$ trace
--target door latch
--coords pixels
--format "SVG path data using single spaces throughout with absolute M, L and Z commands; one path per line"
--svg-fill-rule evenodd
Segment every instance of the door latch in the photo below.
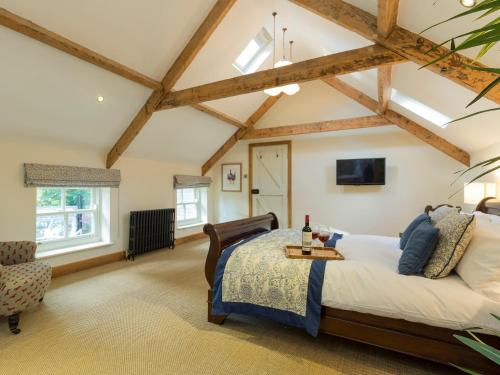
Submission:
M 252 189 L 251 192 L 253 194 L 260 194 L 260 193 L 259 189 Z

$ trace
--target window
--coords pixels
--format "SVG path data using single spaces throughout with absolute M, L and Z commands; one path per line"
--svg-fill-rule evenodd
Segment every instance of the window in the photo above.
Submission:
M 101 212 L 101 189 L 97 188 L 57 188 L 49 187 L 47 188 L 37 188 L 36 229 L 36 241 L 41 243 L 41 250 L 49 250 L 80 245 L 88 243 L 97 242 L 101 241 L 101 228 L 100 224 Z
M 395 89 L 392 89 L 391 100 L 412 112 L 432 123 L 442 128 L 446 128 L 446 124 L 453 120 L 452 119 L 438 111 L 422 103 Z
M 255 38 L 251 40 L 248 44 L 236 59 L 233 65 L 237 70 L 244 74 L 254 73 L 263 63 L 272 51 L 272 38 L 269 33 L 265 28 L 262 28 Z
M 206 223 L 207 221 L 207 188 L 184 188 L 176 190 L 176 198 L 177 206 L 176 210 L 177 220 L 177 227 L 180 228 L 189 226 L 193 226 Z

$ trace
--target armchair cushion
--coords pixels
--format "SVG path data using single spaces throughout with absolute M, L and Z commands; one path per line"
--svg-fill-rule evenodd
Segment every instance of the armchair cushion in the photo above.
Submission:
M 43 297 L 49 285 L 51 278 L 51 268 L 50 264 L 43 262 L 28 262 L 0 268 L 4 285 L 3 289 L 0 289 L 0 315 L 8 316 L 25 310 L 37 304 Z
M 35 257 L 36 247 L 36 243 L 31 241 L 12 241 L 10 242 L 0 242 L 0 265 L 6 266 L 34 261 Z

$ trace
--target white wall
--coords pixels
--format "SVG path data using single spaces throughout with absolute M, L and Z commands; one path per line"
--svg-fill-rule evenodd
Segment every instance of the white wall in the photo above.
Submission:
M 313 223 L 327 224 L 354 233 L 363 233 L 395 236 L 406 227 L 412 218 L 422 211 L 427 204 L 438 204 L 448 202 L 461 204 L 461 195 L 456 196 L 450 202 L 448 198 L 453 190 L 450 185 L 454 177 L 453 173 L 464 166 L 402 130 L 391 129 L 382 133 L 376 132 L 366 135 L 335 135 L 331 133 L 314 136 L 302 136 L 292 138 L 292 201 L 293 227 L 301 227 L 304 215 L 311 214 Z M 220 222 L 248 217 L 248 179 L 243 179 L 243 191 L 239 193 L 222 193 L 220 187 L 220 163 L 231 162 L 243 162 L 243 175 L 248 173 L 248 142 L 239 142 L 214 168 L 214 194 L 215 220 Z M 336 159 L 345 158 L 362 158 L 365 157 L 385 157 L 387 165 L 386 186 L 344 187 L 336 186 Z
M 24 187 L 23 163 L 41 163 L 104 168 L 105 155 L 100 154 L 94 150 L 73 148 L 61 148 L 52 144 L 4 139 L 0 140 L 0 195 L 2 199 L 0 214 L 0 241 L 19 240 L 35 240 L 35 223 L 36 189 Z M 173 174 L 200 174 L 199 165 L 158 162 L 149 160 L 122 157 L 114 167 L 121 170 L 122 182 L 120 189 L 112 189 L 111 204 L 111 235 L 112 245 L 102 248 L 87 250 L 46 259 L 54 265 L 69 263 L 84 259 L 124 250 L 128 248 L 128 227 L 129 211 L 175 207 L 175 198 L 173 186 Z M 176 237 L 181 237 L 202 231 L 201 226 L 177 231 Z M 209 221 L 212 209 L 209 205 Z
M 391 126 L 384 128 L 325 133 L 292 137 L 292 205 L 293 227 L 301 227 L 305 213 L 311 214 L 313 223 L 327 224 L 354 233 L 363 233 L 387 235 L 397 235 L 428 204 L 434 205 L 447 202 L 461 205 L 462 199 L 460 194 L 449 200 L 454 188 L 450 186 L 455 176 L 453 172 L 463 168 L 461 164 L 397 127 Z M 301 93 L 290 97 L 286 96 L 279 100 L 265 115 L 255 127 L 264 128 L 308 122 L 371 115 L 370 111 L 323 83 L 317 81 L 301 84 Z M 248 178 L 243 180 L 243 191 L 239 193 L 220 192 L 220 163 L 243 162 L 243 175 L 248 174 L 248 142 L 240 142 L 213 168 L 214 180 L 214 219 L 219 222 L 248 217 Z M 336 160 L 343 158 L 360 158 L 365 157 L 385 157 L 387 165 L 386 186 L 344 187 L 336 185 Z M 259 140 L 252 143 L 265 142 Z

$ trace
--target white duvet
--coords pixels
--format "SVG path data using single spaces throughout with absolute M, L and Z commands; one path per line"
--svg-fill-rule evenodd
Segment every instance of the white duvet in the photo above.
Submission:
M 499 324 L 489 313 L 500 315 L 500 304 L 475 292 L 466 285 L 460 277 L 454 274 L 442 279 L 432 280 L 417 276 L 406 276 L 398 274 L 398 261 L 401 254 L 398 238 L 366 235 L 348 235 L 338 241 L 336 247 L 345 257 L 345 261 L 331 261 L 327 262 L 322 293 L 322 305 L 330 307 L 387 317 L 400 319 L 458 330 L 473 327 L 499 331 Z

